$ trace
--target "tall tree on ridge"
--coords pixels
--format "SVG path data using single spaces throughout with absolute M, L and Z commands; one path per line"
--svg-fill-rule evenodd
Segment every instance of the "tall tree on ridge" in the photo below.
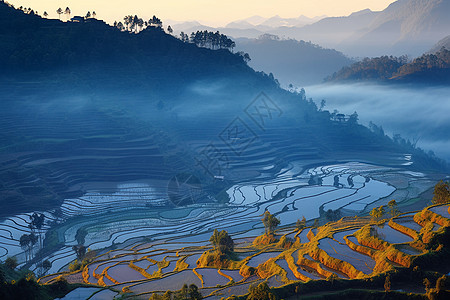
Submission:
M 64 11 L 60 8 L 58 8 L 57 11 L 56 11 L 59 16 L 59 20 L 60 18 L 60 17 L 63 12 Z

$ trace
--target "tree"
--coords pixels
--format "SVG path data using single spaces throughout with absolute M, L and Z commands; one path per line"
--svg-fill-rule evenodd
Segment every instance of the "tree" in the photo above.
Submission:
M 445 290 L 447 276 L 446 275 L 442 275 L 444 276 L 439 277 L 436 282 L 436 291 L 439 292 L 442 290 Z
M 318 228 L 320 224 L 319 223 L 319 219 L 315 219 L 313 225 L 314 228 Z
M 69 7 L 66 7 L 65 11 L 63 11 L 65 12 L 63 13 L 67 15 L 67 19 L 71 18 L 70 17 L 71 11 Z
M 13 270 L 18 266 L 17 258 L 15 257 L 7 257 L 7 258 L 4 263 L 7 268 Z
M 252 285 L 250 285 L 249 290 L 249 296 L 248 294 L 247 300 L 275 300 L 276 298 L 275 296 L 268 285 L 265 281 L 256 286 Z
M 40 231 L 45 222 L 45 215 L 41 213 L 36 213 L 35 211 L 30 217 L 31 222 L 30 225 L 30 226 L 33 233 L 36 228 L 38 231 L 38 236 L 40 241 L 40 245 L 42 248 L 42 242 L 41 233 Z
M 47 259 L 42 262 L 43 274 L 44 274 L 50 270 L 52 266 L 52 263 L 48 260 Z
M 449 181 L 445 182 L 442 180 L 435 185 L 433 194 L 432 203 L 435 204 L 441 204 L 446 203 L 450 201 L 450 192 Z
M 298 231 L 299 230 L 303 229 L 306 225 L 306 218 L 303 216 L 301 221 L 298 219 L 296 223 L 296 227 Z
M 280 224 L 280 220 L 273 215 L 268 211 L 265 211 L 263 218 L 261 219 L 264 225 L 265 229 L 265 233 L 266 235 L 273 234 L 274 231 L 276 227 Z
M 185 43 L 189 42 L 189 36 L 183 32 L 181 32 L 180 35 L 181 42 L 182 41 Z
M 170 34 L 174 33 L 173 32 L 173 30 L 171 26 L 169 25 L 167 29 L 167 30 L 169 33 Z
M 341 217 L 341 213 L 339 209 L 333 211 L 332 209 L 328 209 L 325 213 L 325 216 L 328 221 L 338 221 Z
M 425 288 L 428 292 L 428 288 L 429 290 L 432 286 L 432 285 L 429 279 L 427 278 L 426 277 L 423 281 L 423 283 L 425 287 Z
M 203 299 L 203 298 L 199 291 L 198 292 L 198 288 L 195 284 L 191 284 L 188 289 L 188 291 L 189 299 L 194 300 L 198 300 Z
M 175 294 L 173 299 L 176 300 L 197 300 L 204 299 L 198 290 L 198 287 L 194 284 L 187 286 L 187 284 L 184 284 L 182 288 L 177 292 Z
M 357 123 L 359 119 L 357 112 L 355 111 L 354 113 L 350 115 L 348 122 L 350 124 L 357 124 Z
M 385 279 L 384 287 L 385 291 L 385 292 L 389 292 L 391 289 L 391 284 L 390 275 L 387 275 Z
M 377 220 L 381 219 L 385 212 L 384 207 L 384 206 L 377 207 L 379 208 L 374 207 L 370 213 L 370 217 L 371 216 L 373 221 L 379 221 Z
M 221 253 L 228 253 L 233 251 L 234 249 L 234 242 L 230 236 L 228 235 L 227 231 L 223 230 L 219 232 L 216 228 L 213 234 L 210 238 L 210 242 L 213 244 L 215 249 Z
M 150 23 L 150 26 L 154 26 L 153 25 L 158 28 L 161 28 L 163 23 L 162 22 L 161 20 L 154 15 L 148 22 L 149 25 Z
M 129 31 L 129 25 L 130 25 L 132 20 L 132 16 L 130 15 L 126 16 L 124 18 L 124 23 L 126 27 L 126 30 Z
M 121 31 L 123 31 L 125 28 L 122 22 L 119 21 L 115 26 Z
M 397 208 L 397 204 L 395 200 L 393 198 L 392 200 L 388 202 L 388 207 L 390 211 L 390 213 L 393 217 L 398 214 Z
M 31 242 L 29 235 L 25 234 L 24 234 L 20 237 L 19 242 L 19 243 L 22 249 L 24 250 L 25 254 L 25 260 L 28 261 L 28 252 L 29 246 Z
M 86 247 L 83 245 L 76 245 L 78 246 L 73 246 L 72 248 L 75 252 L 77 256 L 77 258 L 81 260 L 85 255 L 86 253 Z
M 249 63 L 247 62 L 251 61 L 250 55 L 249 54 L 242 51 L 238 51 L 236 54 L 241 57 L 244 61 L 244 62 Z
M 57 11 L 56 11 L 59 16 L 59 20 L 60 18 L 60 17 L 63 12 L 64 11 L 60 8 L 58 8 Z
M 323 99 L 322 98 L 319 110 L 322 111 L 323 109 L 326 105 L 326 101 L 327 100 Z

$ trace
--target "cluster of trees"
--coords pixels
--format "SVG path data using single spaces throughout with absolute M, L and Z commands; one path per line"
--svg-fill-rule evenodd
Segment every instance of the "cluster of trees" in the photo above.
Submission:
M 162 29 L 163 25 L 162 21 L 158 17 L 154 16 L 147 21 L 141 18 L 136 15 L 132 16 L 133 15 L 128 15 L 123 18 L 123 24 L 121 21 L 117 22 L 116 20 L 114 23 L 114 27 L 118 28 L 121 31 L 126 31 L 136 33 L 138 33 L 148 27 L 154 27 Z M 173 31 L 170 24 L 167 29 L 169 33 L 172 33 Z
M 449 277 L 445 275 L 440 276 L 436 281 L 435 288 L 433 288 L 431 281 L 427 278 L 423 279 L 423 284 L 425 288 L 428 299 L 449 299 L 444 296 L 444 295 L 448 296 L 448 292 L 440 294 L 448 289 L 450 284 Z
M 397 209 L 397 202 L 393 199 L 389 201 L 388 204 L 389 213 L 390 213 L 392 217 L 396 216 L 399 212 Z
M 227 49 L 231 51 L 236 46 L 235 42 L 226 36 L 227 35 L 222 34 L 218 31 L 214 32 L 210 32 L 206 30 L 202 31 L 193 32 L 190 37 L 189 41 L 200 47 L 203 47 L 215 50 L 218 49 Z M 186 37 L 184 33 L 180 33 L 181 40 L 186 41 Z
M 380 207 L 374 207 L 370 213 L 370 215 L 372 218 L 372 220 L 377 221 L 381 219 L 386 212 L 385 208 L 382 204 Z M 397 202 L 393 199 L 389 201 L 387 206 L 389 214 L 393 217 L 397 215 L 398 215 L 399 211 L 397 209 Z
M 370 215 L 374 221 L 377 221 L 381 219 L 385 213 L 385 210 L 383 205 L 379 207 L 374 207 L 370 213 Z
M 210 238 L 210 241 L 213 245 L 216 251 L 217 251 L 223 254 L 226 254 L 234 251 L 234 242 L 230 236 L 228 235 L 227 231 L 223 230 L 219 232 L 216 228 L 213 234 Z
M 265 211 L 265 212 L 262 219 L 261 219 L 265 228 L 265 234 L 268 235 L 273 234 L 276 228 L 280 223 L 280 220 L 268 211 Z
M 299 230 L 300 230 L 306 227 L 306 219 L 303 215 L 302 220 L 298 219 L 296 223 L 296 229 Z
M 441 204 L 445 203 L 450 202 L 450 189 L 449 182 L 447 181 L 445 182 L 442 180 L 435 185 L 433 194 L 432 203 L 435 204 Z
M 149 300 L 198 300 L 203 299 L 202 294 L 198 291 L 198 287 L 194 284 L 189 284 L 191 285 L 184 284 L 182 288 L 178 291 L 173 292 L 169 290 L 170 291 L 167 291 L 162 295 L 155 293 L 153 293 Z
M 247 300 L 274 300 L 277 298 L 271 290 L 266 281 L 265 281 L 257 285 L 250 285 L 249 290 L 249 295 L 247 296 Z
M 21 6 L 20 5 L 19 10 L 22 10 L 24 13 L 32 15 L 37 15 L 38 13 L 38 12 L 33 10 L 32 8 L 28 8 Z M 44 12 L 44 15 L 48 13 Z
M 414 79 L 414 76 L 418 76 L 418 79 L 422 79 L 431 72 L 442 77 L 441 79 L 446 80 L 449 76 L 447 71 L 450 67 L 450 51 L 443 47 L 441 50 L 433 54 L 425 54 L 408 63 L 408 56 L 392 57 L 394 56 L 384 56 L 373 58 L 366 58 L 349 66 L 343 68 L 331 76 L 327 77 L 325 81 L 344 81 L 348 80 L 352 81 L 375 80 L 380 81 L 408 79 Z M 443 74 L 438 72 L 443 70 Z M 433 80 L 433 78 L 428 79 Z
M 390 56 L 380 56 L 382 57 L 370 58 L 365 58 L 361 61 L 353 64 L 349 66 L 343 67 L 343 68 L 326 79 L 326 81 L 332 81 L 351 80 L 355 81 L 364 80 L 385 80 L 391 78 L 394 73 L 402 66 L 406 64 L 408 60 L 407 56 L 396 57 Z
M 431 69 L 446 69 L 450 68 L 450 51 L 443 47 L 441 50 L 434 54 L 425 54 L 418 58 L 414 59 L 411 63 L 405 64 L 399 67 L 393 75 L 393 77 L 401 77 Z

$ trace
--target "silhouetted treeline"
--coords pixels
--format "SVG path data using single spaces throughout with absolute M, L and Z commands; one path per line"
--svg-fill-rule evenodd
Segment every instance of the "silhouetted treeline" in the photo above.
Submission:
M 155 16 L 146 22 L 136 16 L 125 16 L 125 28 L 122 32 L 100 20 L 91 18 L 78 22 L 64 22 L 53 19 L 46 19 L 34 14 L 26 14 L 6 3 L 0 1 L 0 54 L 0 67 L 4 76 L 25 71 L 35 71 L 44 72 L 48 71 L 76 69 L 93 70 L 106 64 L 122 73 L 121 81 L 129 74 L 150 74 L 158 79 L 162 79 L 166 73 L 170 77 L 182 79 L 192 78 L 199 74 L 205 75 L 213 70 L 215 74 L 238 71 L 253 72 L 246 64 L 244 56 L 232 54 L 228 51 L 212 51 L 200 48 L 195 45 L 215 49 L 231 49 L 235 43 L 223 35 L 217 33 L 204 35 L 194 43 L 186 43 L 162 30 L 162 21 Z M 130 34 L 131 31 L 140 34 Z
M 235 42 L 223 34 L 220 34 L 219 31 L 214 32 L 210 32 L 206 30 L 202 31 L 193 32 L 190 37 L 190 42 L 200 47 L 204 47 L 212 49 L 225 49 L 232 50 L 235 46 Z
M 119 22 L 115 21 L 114 23 L 114 27 L 116 27 L 121 31 L 125 31 L 137 33 L 149 27 L 154 27 L 160 29 L 162 29 L 163 24 L 161 20 L 155 16 L 154 16 L 147 21 L 144 21 L 141 17 L 140 19 L 137 15 L 131 16 L 133 15 L 128 15 L 123 18 L 124 22 L 119 21 Z M 168 30 L 170 34 L 171 28 L 169 25 Z

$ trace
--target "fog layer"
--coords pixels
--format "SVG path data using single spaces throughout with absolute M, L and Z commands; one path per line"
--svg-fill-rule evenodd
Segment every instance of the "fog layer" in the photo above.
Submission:
M 362 124 L 367 125 L 370 121 L 382 127 L 389 136 L 398 132 L 403 137 L 413 141 L 418 139 L 417 146 L 427 150 L 432 150 L 438 156 L 450 162 L 450 87 L 443 87 L 411 88 L 403 86 L 391 86 L 371 84 L 345 84 L 341 85 L 318 85 L 305 87 L 308 97 L 312 97 L 317 104 L 323 99 L 327 100 L 325 109 L 331 112 L 336 109 L 345 114 L 350 114 L 356 111 Z

